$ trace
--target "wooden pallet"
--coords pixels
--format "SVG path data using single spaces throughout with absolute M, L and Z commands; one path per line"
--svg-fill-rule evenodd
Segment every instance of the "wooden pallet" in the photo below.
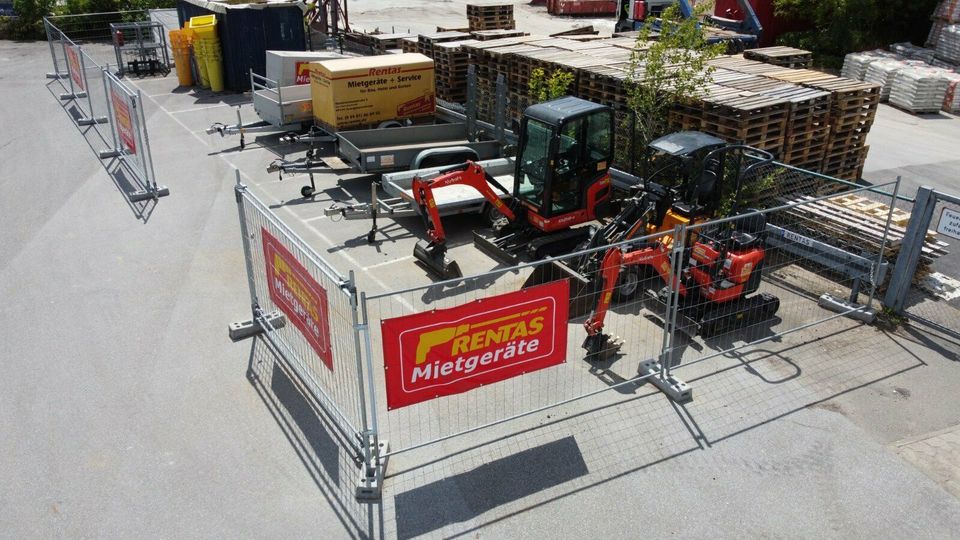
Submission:
M 743 54 L 744 59 L 754 60 L 782 67 L 795 68 L 808 68 L 812 63 L 812 53 L 806 50 L 783 46 L 775 46 L 746 50 Z

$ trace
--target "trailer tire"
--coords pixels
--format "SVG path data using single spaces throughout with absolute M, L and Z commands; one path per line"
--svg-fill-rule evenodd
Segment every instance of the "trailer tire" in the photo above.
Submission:
M 301 188 L 300 192 L 303 197 L 307 198 L 311 197 L 314 193 L 314 189 L 310 186 L 305 185 Z

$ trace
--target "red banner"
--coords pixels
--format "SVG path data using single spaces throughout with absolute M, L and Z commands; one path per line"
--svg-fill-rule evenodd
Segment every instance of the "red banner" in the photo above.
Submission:
M 482 299 L 458 307 L 414 314 L 381 321 L 388 409 L 395 409 L 438 397 L 465 392 L 475 388 L 562 363 L 566 357 L 567 326 L 569 303 L 569 285 L 566 279 L 514 292 Z
M 118 135 L 123 143 L 131 153 L 136 154 L 136 146 L 135 137 L 130 108 L 125 96 L 119 94 L 115 88 L 111 87 L 111 99 L 112 103 L 116 129 Z
M 72 81 L 78 86 L 80 90 L 85 90 L 84 79 L 79 54 L 79 48 L 75 46 L 70 45 L 66 46 L 66 51 L 68 64 L 68 68 Z
M 333 370 L 332 353 L 330 338 L 328 307 L 325 289 L 318 283 L 286 247 L 265 229 L 261 228 L 262 239 L 270 298 L 299 330 L 329 370 Z
M 310 84 L 310 66 L 309 68 L 310 61 L 297 61 L 295 65 L 296 76 L 295 80 L 295 84 L 297 85 Z

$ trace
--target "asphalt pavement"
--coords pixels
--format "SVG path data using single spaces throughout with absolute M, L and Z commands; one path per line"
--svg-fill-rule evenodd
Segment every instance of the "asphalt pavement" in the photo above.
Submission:
M 225 325 L 248 315 L 249 305 L 233 189 L 235 165 L 255 192 L 337 266 L 358 268 L 360 284 L 372 290 L 428 281 L 404 256 L 418 234 L 398 223 L 380 249 L 361 244 L 365 223 L 330 223 L 321 212 L 332 200 L 363 196 L 364 189 L 324 176 L 324 195 L 306 203 L 297 196 L 302 179 L 280 181 L 264 167 L 280 151 L 266 138 L 239 152 L 234 139 L 209 138 L 202 130 L 214 121 L 232 121 L 235 104 L 251 115 L 246 97 L 175 91 L 175 77 L 132 81 L 143 92 L 158 178 L 172 193 L 152 205 L 131 205 L 123 195 L 115 163 L 95 158 L 90 130 L 75 126 L 54 82 L 43 79 L 50 57 L 45 43 L 0 43 L 1 125 L 17 127 L 0 133 L 0 227 L 0 329 L 6 373 L 0 389 L 0 525 L 10 537 L 488 537 L 493 538 L 630 536 L 811 537 L 953 537 L 960 528 L 960 502 L 949 490 L 953 476 L 934 473 L 901 457 L 906 441 L 939 433 L 956 425 L 959 343 L 921 329 L 880 330 L 840 320 L 680 372 L 694 386 L 695 402 L 677 407 L 648 386 L 628 388 L 609 402 L 555 408 L 509 424 L 398 456 L 390 462 L 382 503 L 360 504 L 351 496 L 357 470 L 345 441 L 291 371 L 259 341 L 229 342 Z M 921 132 L 951 138 L 957 120 L 945 119 Z M 879 121 L 869 143 L 899 135 Z M 950 167 L 951 146 L 924 163 Z M 453 251 L 472 258 L 465 246 Z

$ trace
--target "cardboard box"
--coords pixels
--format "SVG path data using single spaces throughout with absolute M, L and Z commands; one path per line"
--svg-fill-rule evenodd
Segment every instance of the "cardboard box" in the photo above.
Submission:
M 417 53 L 352 58 L 311 63 L 311 89 L 314 119 L 316 124 L 327 129 L 337 130 L 375 125 L 384 121 L 432 116 L 435 112 L 435 102 L 434 61 L 425 56 Z
M 265 60 L 265 68 L 266 78 L 276 81 L 279 86 L 283 87 L 301 84 L 310 84 L 309 69 L 309 63 L 314 62 L 335 59 L 344 58 L 344 55 L 328 51 L 277 51 L 267 50 Z

